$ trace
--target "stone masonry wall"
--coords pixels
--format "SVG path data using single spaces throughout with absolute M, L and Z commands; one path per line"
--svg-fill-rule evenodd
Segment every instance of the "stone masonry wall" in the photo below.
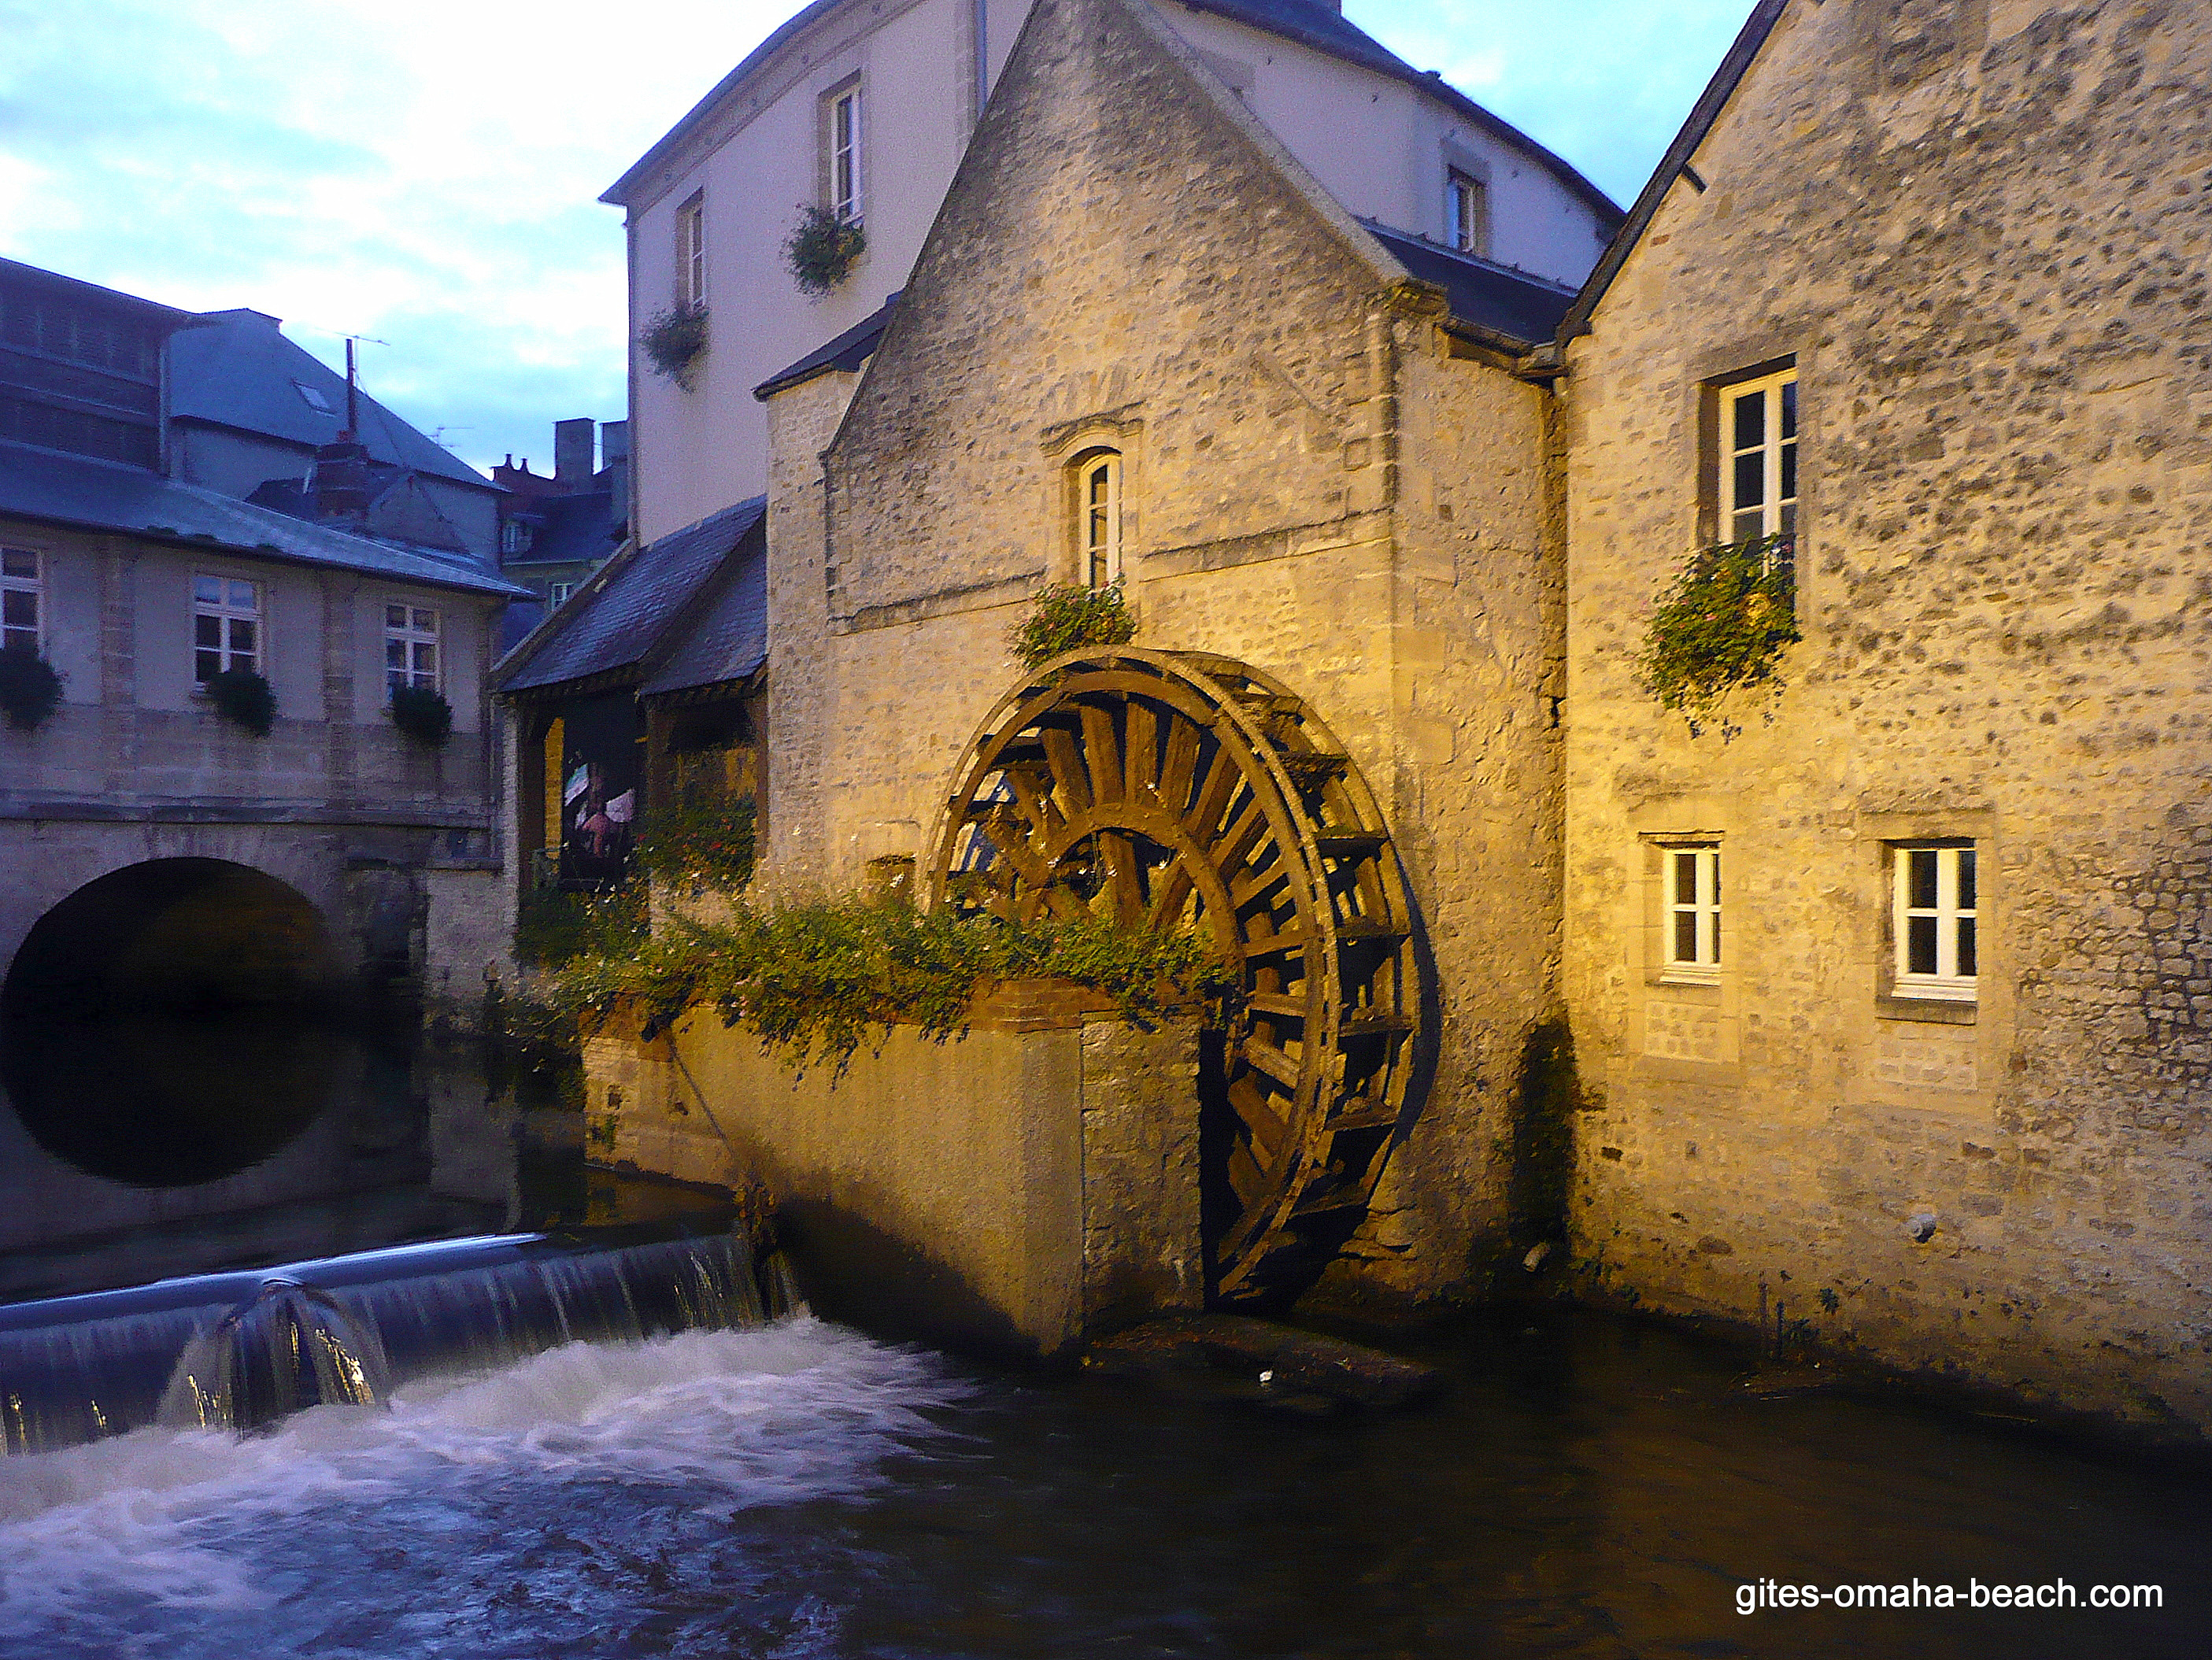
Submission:
M 1705 188 L 1680 179 L 1570 356 L 1571 640 L 1565 987 L 1580 1067 L 1575 1244 L 1593 1281 L 1653 1307 L 1720 1316 L 2164 1426 L 2212 1426 L 2212 1324 L 2205 1243 L 2212 1221 L 2212 1050 L 2197 1025 L 2212 986 L 2212 717 L 2203 551 L 2212 514 L 2212 357 L 2204 322 L 2212 205 L 2212 15 L 2183 4 L 1835 0 L 1791 5 L 1692 162 Z M 1746 700 L 1738 737 L 1692 736 L 1637 686 L 1631 666 L 1655 597 L 1698 538 L 1699 384 L 1788 356 L 1801 376 L 1801 624 L 1779 700 Z M 1982 872 L 1980 994 L 1970 1006 L 1898 1000 L 1887 981 L 1889 849 L 1923 837 L 1972 837 Z M 1722 845 L 1725 952 L 1717 986 L 1657 983 L 1658 837 L 1695 833 Z

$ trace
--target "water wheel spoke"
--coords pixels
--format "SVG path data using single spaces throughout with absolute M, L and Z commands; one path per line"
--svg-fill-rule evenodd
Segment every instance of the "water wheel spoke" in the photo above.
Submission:
M 1190 834 L 1201 843 L 1212 842 L 1232 797 L 1244 779 L 1235 757 L 1225 745 L 1216 750 L 1194 806 L 1183 821 Z
M 1080 710 L 1083 762 L 1091 803 L 1101 806 L 1119 803 L 1124 794 L 1124 771 L 1112 714 L 1109 709 L 1085 703 Z
M 1301 1061 L 1283 1049 L 1257 1037 L 1247 1035 L 1240 1043 L 1238 1052 L 1242 1060 L 1292 1091 L 1297 1089 L 1301 1079 Z
M 1266 1094 L 1248 1078 L 1239 1078 L 1231 1083 L 1225 1092 L 1230 1104 L 1261 1151 L 1255 1157 L 1262 1164 L 1273 1159 L 1289 1131 L 1288 1121 Z
M 1204 736 L 1202 729 L 1188 721 L 1177 721 L 1171 727 L 1155 792 L 1159 804 L 1170 812 L 1182 818 L 1193 805 L 1193 794 Z
M 1104 830 L 1097 837 L 1107 873 L 1105 888 L 1110 897 L 1115 924 L 1126 931 L 1142 927 L 1146 903 L 1139 858 L 1134 844 L 1127 835 Z
M 1075 734 L 1059 726 L 1044 727 L 1041 734 L 1057 793 L 1064 802 L 1063 815 L 1072 820 L 1093 805 L 1087 770 L 1082 762 Z
M 1123 744 L 1125 770 L 1123 798 L 1130 802 L 1150 806 L 1158 801 L 1158 717 L 1152 703 L 1139 698 L 1127 705 Z

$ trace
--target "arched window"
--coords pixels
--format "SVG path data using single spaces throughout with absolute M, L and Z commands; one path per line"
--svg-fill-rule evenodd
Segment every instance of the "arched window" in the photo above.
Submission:
M 1096 451 L 1079 459 L 1076 469 L 1079 570 L 1084 585 L 1093 589 L 1108 587 L 1120 579 L 1121 572 L 1121 457 L 1116 451 Z

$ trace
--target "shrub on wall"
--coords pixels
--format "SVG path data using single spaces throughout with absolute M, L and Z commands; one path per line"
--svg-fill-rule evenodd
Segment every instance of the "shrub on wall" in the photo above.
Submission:
M 647 941 L 646 902 L 641 884 L 598 892 L 577 892 L 552 888 L 535 888 L 524 894 L 519 911 L 516 934 L 516 955 L 522 963 L 556 970 L 580 959 L 621 959 L 635 954 Z
M 866 249 L 866 236 L 860 225 L 817 204 L 800 204 L 799 219 L 782 247 L 786 265 L 801 291 L 814 298 L 823 297 L 841 283 Z
M 256 736 L 266 736 L 272 727 L 277 702 L 267 678 L 251 670 L 235 669 L 222 672 L 206 683 L 207 690 L 219 714 Z
M 47 661 L 30 649 L 0 650 L 0 708 L 12 727 L 26 733 L 34 731 L 52 715 L 59 702 L 63 678 Z
M 1010 643 L 1025 666 L 1032 668 L 1062 653 L 1086 647 L 1121 645 L 1129 642 L 1136 632 L 1135 622 L 1127 607 L 1122 585 L 1118 581 L 1101 588 L 1049 586 L 1037 593 L 1030 610 L 1010 635 Z
M 667 809 L 658 809 L 647 814 L 637 849 L 640 867 L 658 879 L 733 891 L 742 889 L 750 880 L 756 856 L 757 804 L 751 797 L 713 796 Z
M 1693 556 L 1678 573 L 1651 617 L 1636 666 L 1645 685 L 1665 708 L 1683 714 L 1694 736 L 1716 720 L 1723 702 L 1735 691 L 1767 683 L 1780 687 L 1778 667 L 1784 649 L 1802 638 L 1795 617 L 1795 574 L 1791 538 L 1778 536 L 1710 546 Z M 1722 721 L 1723 737 L 1741 729 Z
M 640 343 L 655 372 L 676 383 L 687 392 L 694 389 L 696 365 L 708 345 L 708 313 L 703 304 L 679 304 L 653 315 L 640 337 Z
M 428 687 L 400 686 L 392 690 L 390 710 L 394 725 L 407 736 L 431 749 L 441 749 L 449 739 L 453 726 L 453 709 L 446 697 Z

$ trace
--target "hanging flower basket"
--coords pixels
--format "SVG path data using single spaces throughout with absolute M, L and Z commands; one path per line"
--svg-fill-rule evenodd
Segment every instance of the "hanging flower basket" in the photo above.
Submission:
M 425 687 L 401 686 L 393 689 L 391 699 L 391 716 L 395 726 L 409 738 L 432 750 L 442 749 L 449 739 L 453 727 L 453 709 L 447 700 L 436 690 Z
M 276 702 L 272 687 L 264 677 L 250 670 L 234 669 L 219 673 L 205 683 L 208 693 L 220 715 L 257 737 L 265 737 L 273 727 Z
M 27 733 L 34 731 L 54 714 L 60 698 L 62 678 L 51 664 L 30 649 L 0 650 L 0 707 L 11 727 Z
M 1717 718 L 1721 703 L 1735 691 L 1762 684 L 1782 685 L 1777 670 L 1784 650 L 1802 637 L 1795 617 L 1795 574 L 1792 538 L 1778 536 L 1711 546 L 1698 553 L 1681 569 L 1652 616 L 1636 666 L 1644 684 L 1664 708 L 1683 714 L 1694 736 Z M 1722 721 L 1723 738 L 1741 729 Z
M 696 366 L 708 345 L 708 313 L 703 304 L 677 305 L 653 316 L 640 337 L 640 342 L 654 371 L 689 392 L 695 388 Z
M 842 281 L 866 249 L 866 237 L 861 226 L 817 204 L 800 204 L 799 219 L 783 247 L 786 265 L 799 289 L 811 297 L 821 298 Z
M 1119 581 L 1102 588 L 1048 586 L 1037 593 L 1030 612 L 1012 630 L 1009 642 L 1025 666 L 1033 668 L 1051 658 L 1083 647 L 1121 645 L 1133 640 L 1137 626 L 1127 606 L 1122 585 Z

